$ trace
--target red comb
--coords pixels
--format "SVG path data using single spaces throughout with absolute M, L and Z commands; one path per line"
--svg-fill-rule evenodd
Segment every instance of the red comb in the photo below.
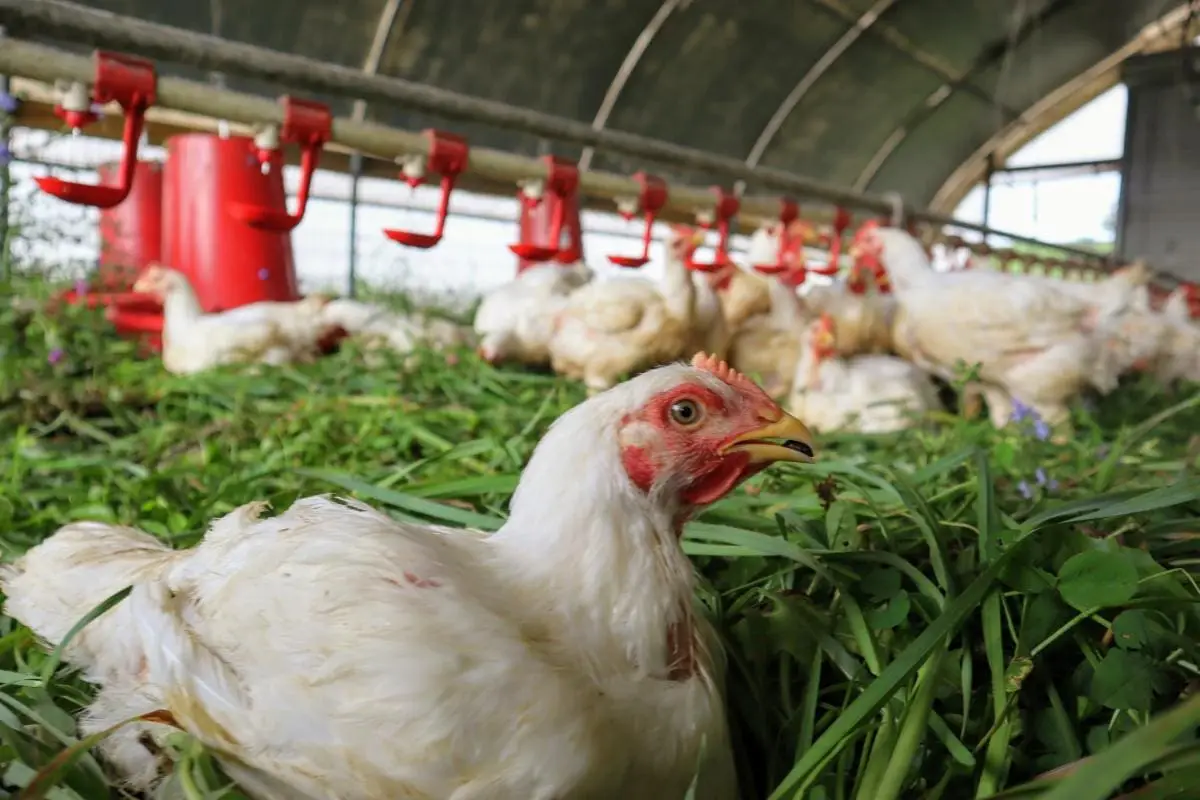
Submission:
M 729 385 L 744 392 L 757 395 L 769 402 L 775 403 L 759 385 L 731 367 L 724 361 L 702 351 L 694 355 L 691 364 L 694 367 L 708 372 Z

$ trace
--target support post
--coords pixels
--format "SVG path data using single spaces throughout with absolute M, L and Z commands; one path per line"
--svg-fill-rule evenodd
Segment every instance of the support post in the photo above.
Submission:
M 0 74 L 0 107 L 0 136 L 0 276 L 7 280 L 11 277 L 10 218 L 11 173 L 10 166 L 12 158 L 11 141 L 12 115 L 8 106 L 17 102 L 10 95 L 10 80 L 8 75 Z M 0 40 L 3 40 L 3 31 L 0 27 Z
M 994 175 L 996 170 L 995 157 L 994 153 L 988 155 L 984 180 L 984 190 L 982 215 L 983 239 L 983 244 L 989 244 L 990 213 Z
M 359 185 L 363 169 L 363 158 L 361 152 L 352 153 L 350 159 L 351 178 L 349 204 L 349 217 L 348 270 L 346 296 L 352 299 L 356 296 L 357 274 L 357 217 L 359 202 Z

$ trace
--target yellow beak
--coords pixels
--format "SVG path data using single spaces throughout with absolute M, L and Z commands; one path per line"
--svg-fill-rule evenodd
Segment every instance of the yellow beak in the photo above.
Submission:
M 733 439 L 724 446 L 723 452 L 741 452 L 749 454 L 751 463 L 771 463 L 779 461 L 810 463 L 815 459 L 815 451 L 812 434 L 801 421 L 786 413 L 781 412 L 780 418 L 761 427 L 741 434 Z

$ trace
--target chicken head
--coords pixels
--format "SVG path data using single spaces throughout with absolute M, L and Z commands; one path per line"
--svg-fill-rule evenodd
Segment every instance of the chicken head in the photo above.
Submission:
M 153 295 L 163 299 L 171 290 L 185 281 L 183 275 L 174 269 L 158 264 L 150 264 L 138 277 L 132 287 L 133 292 Z
M 777 461 L 810 462 L 815 458 L 811 434 L 803 423 L 786 413 L 757 385 L 716 358 L 700 352 L 692 361 L 693 370 L 651 395 L 640 407 L 623 416 L 618 431 L 621 464 L 634 486 L 648 494 L 669 493 L 685 508 L 711 504 L 727 494 L 738 484 Z
M 830 314 L 823 312 L 813 324 L 813 335 L 811 345 L 817 359 L 822 360 L 837 355 L 836 342 L 836 324 Z
M 836 324 L 832 316 L 827 313 L 823 313 L 810 323 L 805 335 L 805 344 L 809 351 L 801 363 L 807 362 L 808 366 L 807 375 L 802 375 L 804 384 L 809 387 L 815 387 L 818 382 L 822 363 L 826 360 L 837 356 Z

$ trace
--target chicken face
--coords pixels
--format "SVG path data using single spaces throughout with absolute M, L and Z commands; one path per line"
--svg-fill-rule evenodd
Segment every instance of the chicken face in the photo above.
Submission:
M 823 312 L 813 324 L 811 341 L 814 357 L 818 362 L 836 355 L 836 326 L 832 316 Z
M 879 234 L 880 225 L 878 220 L 871 219 L 863 223 L 856 233 L 848 250 L 855 266 L 861 270 L 868 270 L 878 275 L 884 273 L 882 260 L 884 247 L 882 238 Z
M 704 242 L 704 230 L 680 224 L 675 224 L 670 227 L 671 232 L 667 240 L 667 248 L 672 257 L 686 263 L 691 257 L 698 246 Z
M 477 353 L 480 358 L 493 365 L 497 365 L 511 357 L 516 350 L 516 338 L 509 330 L 489 333 L 483 337 L 477 349 Z
M 800 421 L 785 413 L 760 387 L 711 356 L 698 354 L 692 364 L 699 372 L 654 395 L 636 411 L 626 414 L 619 427 L 620 456 L 625 472 L 636 487 L 647 493 L 666 492 L 674 495 L 683 506 L 697 507 L 717 501 L 740 483 L 776 461 L 810 462 L 815 458 L 811 433 Z
M 141 274 L 132 287 L 133 292 L 153 295 L 162 299 L 175 288 L 186 284 L 182 274 L 175 270 L 155 264 L 147 267 Z

